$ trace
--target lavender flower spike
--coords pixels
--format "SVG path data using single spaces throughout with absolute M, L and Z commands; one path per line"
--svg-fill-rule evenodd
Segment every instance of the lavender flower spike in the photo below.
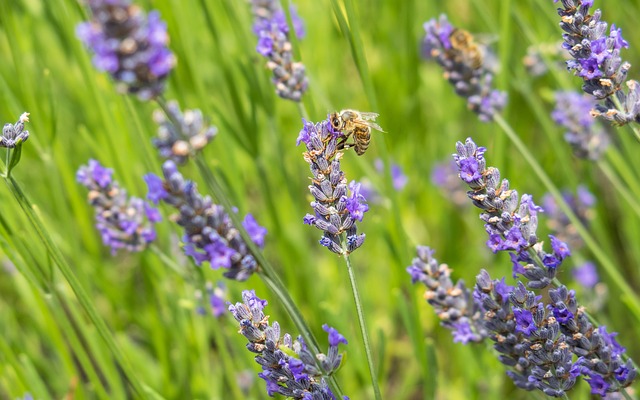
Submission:
M 120 248 L 132 252 L 137 252 L 146 248 L 148 244 L 154 241 L 157 236 L 153 225 L 161 220 L 158 210 L 140 198 L 127 196 L 126 191 L 120 188 L 119 183 L 111 178 L 113 170 L 103 167 L 97 160 L 89 160 L 88 165 L 82 166 L 78 169 L 76 177 L 78 182 L 89 189 L 88 200 L 95 209 L 96 221 L 96 226 L 102 237 L 103 243 L 111 248 L 112 255 L 116 253 Z
M 540 296 L 528 290 L 520 281 L 515 288 L 505 284 L 504 279 L 492 280 L 487 271 L 483 270 L 478 276 L 473 296 L 482 306 L 484 318 L 482 322 L 489 332 L 488 336 L 494 343 L 494 349 L 500 354 L 499 360 L 511 369 L 506 373 L 519 388 L 530 391 L 537 389 L 549 396 L 558 397 L 566 396 L 565 392 L 569 390 L 575 385 L 576 379 L 580 374 L 578 366 L 573 362 L 569 336 L 561 332 L 560 321 L 562 317 L 551 310 L 546 310 Z
M 258 298 L 253 290 L 246 290 L 242 292 L 243 302 L 228 306 L 229 310 L 240 325 L 240 333 L 248 339 L 247 349 L 256 355 L 254 360 L 262 366 L 262 371 L 258 376 L 266 381 L 267 395 L 272 396 L 277 393 L 292 399 L 309 400 L 336 400 L 324 379 L 337 370 L 342 362 L 342 355 L 337 352 L 339 343 L 347 344 L 346 339 L 333 328 L 326 325 L 322 327 L 329 335 L 330 346 L 327 354 L 311 354 L 301 336 L 294 342 L 289 334 L 282 336 L 278 322 L 269 323 L 269 317 L 265 315 L 263 311 L 268 302 Z
M 176 63 L 175 55 L 167 48 L 169 40 L 166 24 L 162 21 L 157 11 L 152 11 L 147 15 L 137 6 L 131 4 L 130 0 L 87 0 L 94 18 L 90 21 L 79 24 L 76 29 L 77 37 L 94 53 L 93 62 L 97 69 L 108 72 L 117 82 L 119 91 L 137 94 L 140 99 L 147 100 L 158 96 L 163 92 L 166 79 Z
M 303 63 L 293 61 L 292 45 L 289 39 L 289 27 L 287 23 L 285 14 L 281 8 L 279 0 L 252 0 L 252 9 L 255 19 L 253 30 L 258 37 L 256 51 L 268 59 L 267 66 L 273 73 L 273 82 L 276 87 L 276 94 L 282 98 L 299 102 L 307 88 L 308 84 Z M 302 37 L 304 33 L 301 20 L 292 6 L 290 10 L 295 32 L 298 37 Z
M 166 159 L 170 159 L 179 164 L 184 164 L 191 157 L 204 148 L 207 144 L 213 140 L 217 133 L 216 127 L 205 124 L 202 112 L 198 109 L 181 111 L 177 101 L 169 101 L 166 107 L 170 117 L 167 117 L 162 110 L 156 110 L 153 115 L 154 122 L 159 125 L 158 130 L 158 136 L 152 139 L 153 144 L 158 150 L 161 156 Z
M 0 147 L 10 148 L 14 148 L 21 143 L 25 141 L 29 138 L 29 132 L 23 129 L 25 128 L 24 124 L 29 121 L 29 113 L 24 112 L 19 118 L 15 124 L 8 123 L 4 124 L 2 132 L 2 136 L 0 138 Z
M 491 121 L 494 115 L 502 110 L 506 104 L 506 93 L 492 89 L 493 73 L 487 63 L 488 50 L 475 43 L 473 37 L 467 32 L 452 26 L 444 14 L 438 20 L 432 19 L 424 24 L 426 35 L 423 42 L 422 53 L 425 58 L 434 60 L 445 69 L 444 76 L 454 87 L 456 94 L 467 99 L 468 108 L 478 115 L 480 120 L 486 122 Z
M 209 196 L 203 197 L 197 190 L 195 183 L 184 180 L 173 161 L 169 160 L 162 165 L 164 180 L 153 174 L 146 174 L 145 180 L 149 188 L 147 198 L 157 204 L 161 200 L 177 209 L 178 213 L 172 219 L 185 229 L 183 238 L 185 254 L 192 257 L 197 265 L 208 261 L 213 269 L 223 268 L 227 269 L 223 275 L 227 278 L 239 281 L 243 281 L 249 278 L 259 267 L 240 234 L 220 205 L 214 204 Z M 249 213 L 245 218 L 243 225 L 256 245 L 263 247 L 266 230 L 258 225 Z
M 433 258 L 433 250 L 425 246 L 417 246 L 417 257 L 413 259 L 413 264 L 406 269 L 411 276 L 412 283 L 421 282 L 426 286 L 425 299 L 434 309 L 440 319 L 443 326 L 452 331 L 454 342 L 460 342 L 464 344 L 471 342 L 480 342 L 484 340 L 488 333 L 482 322 L 482 313 L 481 304 L 476 302 L 462 280 L 454 284 L 450 276 L 452 270 L 445 264 L 438 264 L 437 260 Z
M 466 193 L 475 206 L 483 210 L 480 217 L 485 223 L 485 229 L 489 236 L 487 245 L 493 252 L 506 251 L 511 253 L 514 277 L 519 273 L 528 280 L 528 287 L 538 289 L 548 286 L 555 277 L 558 267 L 570 253 L 567 245 L 553 236 L 549 236 L 553 253 L 546 253 L 543 248 L 543 244 L 536 235 L 538 221 L 537 214 L 543 211 L 541 207 L 537 206 L 530 195 L 524 194 L 519 201 L 517 191 L 510 189 L 508 180 L 500 180 L 500 171 L 494 167 L 487 167 L 484 157 L 485 148 L 477 146 L 469 137 L 464 144 L 460 142 L 456 143 L 457 154 L 452 155 L 458 167 L 460 179 L 468 185 L 471 190 Z
M 551 115 L 554 121 L 568 130 L 563 137 L 571 146 L 575 156 L 583 159 L 594 160 L 598 160 L 604 152 L 608 146 L 610 141 L 608 133 L 598 124 L 590 111 L 598 104 L 593 98 L 573 92 L 556 92 L 555 96 L 556 102 L 556 106 Z
M 315 200 L 310 204 L 314 209 L 314 215 L 308 214 L 303 219 L 304 223 L 316 227 L 325 233 L 319 242 L 331 251 L 338 254 L 349 254 L 362 245 L 365 238 L 365 234 L 357 234 L 356 221 L 362 221 L 364 214 L 369 208 L 362 193 L 360 184 L 355 182 L 348 185 L 344 172 L 340 168 L 340 163 L 343 153 L 337 151 L 337 141 L 343 133 L 333 130 L 331 122 L 327 119 L 318 123 L 304 122 L 304 126 L 296 144 L 305 143 L 307 150 L 303 155 L 305 161 L 309 164 L 312 175 L 312 182 L 309 189 Z
M 640 87 L 635 80 L 626 80 L 631 65 L 620 57 L 620 51 L 630 45 L 622 38 L 621 30 L 612 24 L 608 30 L 607 23 L 601 20 L 601 12 L 598 8 L 592 15 L 588 13 L 593 4 L 593 0 L 561 0 L 562 7 L 557 10 L 561 18 L 560 26 L 563 31 L 563 48 L 567 50 L 573 59 L 567 62 L 567 69 L 573 71 L 575 75 L 583 78 L 583 91 L 593 96 L 598 100 L 605 100 L 600 104 L 596 105 L 593 115 L 608 121 L 615 125 L 623 125 L 633 122 L 640 122 Z M 624 82 L 628 88 L 627 94 L 622 87 Z

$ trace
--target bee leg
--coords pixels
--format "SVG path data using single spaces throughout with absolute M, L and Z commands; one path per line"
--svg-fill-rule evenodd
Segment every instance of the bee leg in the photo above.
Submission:
M 348 137 L 342 137 L 337 141 L 336 148 L 338 150 L 347 150 L 355 145 L 355 143 L 347 143 Z

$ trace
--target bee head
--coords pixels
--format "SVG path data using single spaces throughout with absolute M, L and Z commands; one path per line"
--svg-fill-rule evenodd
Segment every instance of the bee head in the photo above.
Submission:
M 343 129 L 344 127 L 344 122 L 337 113 L 332 113 L 330 116 L 330 122 L 332 126 L 334 129 L 339 131 Z

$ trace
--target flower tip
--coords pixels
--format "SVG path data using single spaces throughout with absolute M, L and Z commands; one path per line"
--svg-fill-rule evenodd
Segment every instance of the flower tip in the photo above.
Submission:
M 29 117 L 30 113 L 26 112 L 25 112 L 23 113 L 22 113 L 19 119 L 19 121 L 24 123 L 29 121 Z

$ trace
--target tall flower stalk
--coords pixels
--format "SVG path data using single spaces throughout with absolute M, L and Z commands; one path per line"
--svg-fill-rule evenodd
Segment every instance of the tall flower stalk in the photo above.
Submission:
M 341 255 L 345 260 L 350 280 L 373 387 L 376 399 L 382 399 L 375 372 L 369 338 L 354 270 L 351 264 L 350 254 L 364 244 L 365 235 L 357 233 L 356 221 L 361 221 L 369 208 L 364 197 L 360 192 L 361 185 L 353 180 L 348 186 L 346 177 L 340 166 L 340 161 L 344 154 L 337 149 L 337 141 L 344 136 L 342 132 L 334 130 L 329 118 L 320 122 L 314 123 L 303 120 L 304 124 L 297 140 L 297 145 L 303 142 L 308 150 L 302 154 L 304 159 L 309 165 L 312 176 L 309 190 L 315 200 L 311 203 L 315 215 L 307 214 L 303 219 L 304 223 L 320 229 L 324 233 L 319 243 L 332 252 Z
M 519 281 L 517 287 L 509 290 L 507 301 L 501 281 L 492 280 L 485 270 L 477 278 L 475 297 L 480 299 L 485 310 L 485 325 L 492 331 L 497 350 L 506 356 L 500 361 L 516 368 L 510 375 L 516 385 L 527 390 L 539 389 L 551 396 L 563 396 L 565 391 L 571 388 L 578 374 L 586 377 L 594 394 L 617 392 L 631 384 L 637 373 L 632 361 L 623 357 L 624 350 L 603 327 L 597 327 L 589 319 L 583 307 L 578 306 L 574 292 L 570 291 L 555 278 L 556 272 L 570 252 L 568 245 L 550 235 L 552 252 L 547 254 L 536 234 L 538 213 L 544 211 L 534 204 L 531 195 L 524 194 L 519 201 L 517 192 L 509 188 L 509 180 L 501 179 L 497 167 L 487 167 L 484 157 L 485 148 L 479 147 L 469 138 L 465 143 L 457 142 L 454 158 L 458 166 L 460 179 L 470 187 L 468 195 L 475 206 L 483 210 L 481 216 L 489 236 L 488 247 L 495 251 L 509 251 L 515 276 L 520 275 L 527 283 Z M 550 299 L 544 304 L 532 290 L 544 289 L 553 283 L 554 287 L 549 290 Z M 525 353 L 522 346 L 504 348 L 504 343 L 524 343 Z M 544 372 L 553 366 L 555 373 L 551 375 Z M 553 340 L 554 347 L 547 347 L 544 342 Z M 578 357 L 574 362 L 568 352 Z M 521 360 L 524 355 L 526 361 L 523 365 Z
M 89 190 L 88 199 L 91 205 L 95 208 L 96 226 L 102 238 L 104 245 L 110 247 L 113 256 L 121 249 L 131 252 L 138 252 L 144 249 L 156 239 L 156 232 L 153 225 L 161 220 L 159 211 L 148 203 L 137 197 L 129 196 L 112 177 L 113 170 L 105 167 L 95 160 L 90 160 L 87 165 L 81 166 L 78 170 L 76 176 L 77 181 Z

